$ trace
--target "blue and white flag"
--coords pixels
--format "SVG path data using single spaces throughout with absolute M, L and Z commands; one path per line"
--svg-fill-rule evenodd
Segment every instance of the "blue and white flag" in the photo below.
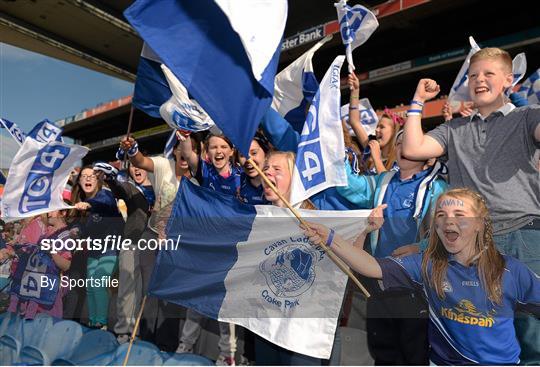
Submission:
M 170 99 L 165 102 L 160 108 L 160 115 L 172 129 L 180 129 L 195 132 L 204 131 L 212 128 L 215 124 L 198 102 L 190 98 L 186 89 L 170 70 L 162 63 L 161 67 L 169 85 L 170 89 L 173 94 Z
M 298 133 L 301 133 L 305 120 L 308 106 L 318 90 L 319 84 L 314 73 L 312 59 L 315 52 L 327 42 L 333 38 L 330 34 L 316 44 L 278 74 L 276 76 L 274 86 L 274 97 L 272 103 L 272 108 L 285 118 Z
M 448 98 L 448 102 L 466 102 L 472 100 L 468 88 L 468 74 L 470 63 L 470 58 L 477 52 L 481 50 L 481 49 L 476 42 L 473 37 L 469 37 L 469 40 L 471 48 L 451 88 Z M 513 74 L 513 78 L 512 87 L 506 91 L 506 95 L 510 94 L 512 89 L 525 75 L 527 66 L 525 53 L 520 53 L 514 57 L 512 70 Z
M 173 1 L 137 0 L 123 14 L 160 59 L 172 72 L 185 87 L 191 98 L 197 101 L 224 133 L 236 146 L 247 157 L 250 144 L 260 121 L 272 101 L 274 82 L 287 12 L 287 0 L 263 0 L 257 1 L 221 0 Z
M 163 154 L 165 158 L 169 159 L 173 159 L 173 153 L 174 147 L 178 141 L 177 135 L 176 134 L 176 130 L 173 130 L 170 135 L 166 142 Z
M 311 104 L 300 139 L 298 146 L 295 169 L 293 175 L 290 202 L 294 205 L 329 187 L 348 185 L 344 162 L 345 156 L 345 149 L 341 122 L 340 101 L 341 97 L 340 88 L 340 72 L 345 56 L 337 56 L 323 78 L 320 87 Z
M 63 142 L 62 135 L 63 129 L 58 127 L 47 119 L 42 120 L 42 121 L 35 125 L 33 129 L 29 132 L 27 137 L 32 138 L 41 143 L 46 143 L 50 141 L 58 141 Z
M 520 80 L 525 76 L 527 65 L 526 57 L 525 53 L 520 53 L 514 57 L 512 64 L 513 81 L 511 87 L 507 89 L 506 94 L 508 97 L 512 93 L 513 87 L 517 85 Z
M 0 118 L 0 127 L 1 127 L 5 128 L 14 140 L 20 145 L 22 145 L 26 137 L 26 134 L 14 123 L 6 119 L 4 119 Z
M 26 139 L 14 158 L 10 167 L 1 204 L 2 220 L 16 220 L 21 218 L 34 216 L 46 212 L 70 208 L 63 203 L 62 193 L 68 180 L 71 171 L 88 152 L 88 148 L 76 145 L 71 145 L 51 140 L 47 143 L 41 143 L 34 139 Z
M 185 88 L 172 73 L 161 61 L 148 45 L 144 42 L 139 63 L 137 77 L 134 90 L 133 105 L 144 112 L 153 117 L 159 118 L 163 118 L 171 128 L 192 131 L 202 131 L 210 128 L 214 124 L 197 102 L 190 98 Z
M 352 51 L 356 48 L 366 42 L 379 25 L 377 18 L 370 10 L 360 5 L 356 5 L 352 7 L 347 5 L 345 0 L 340 0 L 339 2 L 334 4 L 337 10 L 338 20 L 340 27 L 340 32 L 343 43 L 346 47 L 346 53 L 349 73 L 352 73 L 356 69 L 353 62 Z
M 520 87 L 517 93 L 522 97 L 527 100 L 529 105 L 536 104 L 540 104 L 540 69 L 538 69 L 528 77 Z
M 329 358 L 345 288 L 348 278 L 327 256 L 321 248 L 310 245 L 289 209 L 272 206 L 255 206 L 242 203 L 235 197 L 197 186 L 182 178 L 167 228 L 167 238 L 174 243 L 179 239 L 179 249 L 160 250 L 149 286 L 149 294 L 194 310 L 211 318 L 240 325 L 281 347 L 318 358 Z M 369 211 L 320 211 L 300 210 L 302 216 L 314 222 L 323 223 L 347 239 L 355 239 L 364 228 Z
M 360 118 L 362 125 L 365 130 L 367 135 L 375 135 L 375 130 L 379 119 L 368 98 L 364 98 L 359 100 L 359 106 Z M 341 107 L 341 118 L 345 120 L 347 124 L 348 130 L 351 136 L 356 136 L 349 122 L 349 103 Z
M 469 41 L 471 48 L 456 78 L 451 88 L 448 98 L 448 102 L 457 101 L 470 101 L 471 99 L 468 88 L 468 73 L 470 62 L 470 58 L 477 52 L 481 49 L 476 42 L 472 36 L 470 36 Z
M 145 42 L 142 49 L 138 67 L 132 102 L 133 106 L 151 116 L 156 118 L 160 118 L 160 108 L 172 95 L 167 81 L 161 68 L 162 61 Z

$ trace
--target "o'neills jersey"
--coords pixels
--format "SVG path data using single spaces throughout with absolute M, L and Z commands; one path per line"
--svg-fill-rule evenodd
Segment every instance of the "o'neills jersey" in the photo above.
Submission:
M 239 194 L 239 198 L 242 202 L 254 205 L 266 205 L 271 204 L 264 196 L 263 186 L 255 187 L 251 184 L 249 177 L 243 172 L 241 176 L 241 181 Z
M 195 177 L 202 187 L 205 187 L 226 194 L 237 196 L 240 187 L 242 169 L 237 166 L 230 165 L 230 174 L 226 177 L 221 176 L 211 163 L 209 163 L 201 159 L 199 161 L 198 170 Z
M 515 258 L 504 256 L 505 266 L 502 281 L 503 295 L 501 305 L 495 304 L 489 300 L 480 280 L 476 265 L 468 267 L 462 265 L 450 257 L 444 284 L 445 297 L 441 300 L 421 275 L 422 254 L 416 254 L 402 258 L 391 258 L 377 259 L 382 269 L 384 288 L 399 287 L 422 288 L 428 300 L 430 311 L 429 340 L 431 347 L 430 360 L 438 365 L 452 365 L 475 364 L 487 365 L 519 363 L 520 347 L 516 338 L 514 326 L 514 313 L 518 306 L 536 314 L 540 314 L 540 278 Z M 431 274 L 431 264 L 428 264 L 428 274 Z

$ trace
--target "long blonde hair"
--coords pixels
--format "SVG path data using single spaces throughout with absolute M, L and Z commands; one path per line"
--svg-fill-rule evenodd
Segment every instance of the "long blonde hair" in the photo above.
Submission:
M 478 218 L 482 221 L 482 230 L 477 234 L 475 243 L 474 254 L 472 258 L 476 260 L 479 274 L 482 285 L 491 301 L 498 304 L 502 303 L 502 278 L 505 264 L 503 256 L 497 250 L 494 243 L 492 225 L 487 206 L 482 196 L 472 190 L 464 188 L 457 188 L 449 191 L 441 195 L 437 200 L 436 209 L 444 197 L 450 197 L 455 199 L 468 198 L 472 200 L 474 209 Z M 446 278 L 449 254 L 446 250 L 436 231 L 435 214 L 431 221 L 430 230 L 429 243 L 422 260 L 422 274 L 424 279 L 436 292 L 440 300 L 445 297 L 443 284 Z M 431 263 L 431 270 L 428 274 L 428 264 Z
M 286 158 L 288 170 L 290 174 L 291 180 L 291 186 L 292 184 L 292 180 L 296 159 L 296 153 L 289 151 L 270 151 L 266 156 L 266 160 L 274 156 L 282 156 Z M 317 210 L 316 206 L 308 199 L 303 201 L 300 207 L 302 209 L 306 209 Z

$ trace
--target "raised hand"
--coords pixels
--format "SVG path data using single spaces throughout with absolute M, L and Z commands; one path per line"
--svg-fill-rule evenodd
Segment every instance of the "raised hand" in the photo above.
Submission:
M 359 80 L 355 74 L 356 73 L 349 73 L 347 80 L 348 85 L 350 90 L 353 91 L 359 91 L 360 87 L 360 85 Z
M 93 166 L 94 171 L 98 171 L 101 172 L 105 175 L 106 179 L 115 179 L 118 173 L 117 169 L 111 165 L 104 162 L 95 162 Z
M 413 99 L 422 102 L 427 101 L 437 96 L 440 91 L 440 87 L 434 80 L 430 79 L 421 79 L 419 82 Z
M 448 121 L 452 119 L 452 109 L 449 102 L 446 102 L 443 107 L 442 110 L 442 114 L 444 118 L 444 121 Z
M 366 234 L 376 230 L 380 229 L 384 223 L 384 218 L 383 211 L 387 208 L 387 204 L 382 204 L 373 209 L 367 219 L 367 225 L 364 231 Z

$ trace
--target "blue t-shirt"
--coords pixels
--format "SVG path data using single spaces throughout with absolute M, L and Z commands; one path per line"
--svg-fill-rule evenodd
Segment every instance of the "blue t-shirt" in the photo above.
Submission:
M 401 246 L 411 244 L 417 242 L 417 223 L 413 217 L 415 210 L 416 195 L 419 187 L 422 181 L 430 172 L 430 170 L 425 170 L 413 175 L 411 179 L 401 180 L 399 173 L 394 174 L 389 183 L 382 202 L 388 205 L 387 209 L 384 212 L 384 223 L 380 231 L 380 237 L 375 252 L 374 256 L 379 258 L 383 257 L 390 256 L 394 250 Z
M 118 209 L 116 201 L 111 191 L 104 189 L 100 189 L 93 198 L 86 200 L 92 206 L 89 210 L 89 214 L 84 225 L 81 237 L 84 238 L 89 237 L 93 240 L 101 239 L 102 248 L 106 251 L 98 250 L 89 250 L 89 257 L 98 258 L 105 256 L 116 256 L 118 251 L 104 246 L 104 240 L 108 235 L 113 236 L 119 236 L 123 233 L 124 221 Z
M 222 193 L 237 196 L 240 188 L 241 175 L 242 171 L 240 167 L 230 165 L 231 169 L 231 174 L 226 178 L 220 175 L 213 165 L 201 159 L 199 163 L 197 172 L 195 176 L 197 180 L 202 187 L 209 188 Z
M 440 300 L 434 289 L 428 286 L 421 274 L 422 253 L 401 258 L 391 258 L 377 259 L 382 269 L 384 288 L 400 287 L 411 288 L 423 288 L 429 304 L 430 312 L 429 337 L 431 348 L 430 360 L 437 365 L 454 365 L 473 364 L 490 365 L 519 363 L 520 347 L 516 338 L 514 324 L 514 313 L 517 307 L 523 308 L 538 315 L 540 311 L 540 278 L 518 260 L 504 255 L 505 267 L 502 278 L 502 305 L 496 305 L 489 300 L 480 280 L 477 266 L 466 267 L 449 257 L 446 279 L 444 285 L 445 298 Z M 428 276 L 432 267 L 428 264 Z
M 264 196 L 263 184 L 257 187 L 253 186 L 249 177 L 242 171 L 241 177 L 241 181 L 239 195 L 240 200 L 245 203 L 255 205 L 266 205 L 271 204 Z

